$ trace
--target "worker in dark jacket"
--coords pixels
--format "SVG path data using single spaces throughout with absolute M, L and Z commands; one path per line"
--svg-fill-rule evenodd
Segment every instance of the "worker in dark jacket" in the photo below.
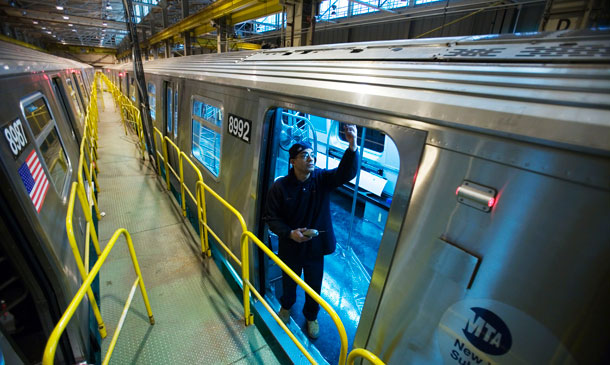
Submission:
M 336 169 L 327 170 L 314 167 L 316 158 L 310 145 L 303 142 L 296 143 L 289 149 L 289 161 L 292 166 L 287 176 L 279 178 L 273 185 L 268 195 L 266 208 L 265 219 L 269 227 L 279 238 L 279 257 L 285 263 L 299 276 L 304 272 L 304 281 L 319 294 L 321 290 L 324 267 L 324 256 L 333 253 L 337 247 L 330 214 L 330 192 L 354 178 L 357 172 L 357 128 L 349 124 L 345 129 L 345 135 L 349 145 Z M 296 300 L 296 283 L 285 273 L 282 278 L 283 294 L 280 299 L 281 305 L 279 316 L 285 323 L 289 323 L 290 309 Z M 307 330 L 310 337 L 316 339 L 319 334 L 319 326 L 317 320 L 319 305 L 307 294 L 303 310 L 303 314 L 307 320 Z M 311 229 L 317 230 L 320 234 L 312 233 Z

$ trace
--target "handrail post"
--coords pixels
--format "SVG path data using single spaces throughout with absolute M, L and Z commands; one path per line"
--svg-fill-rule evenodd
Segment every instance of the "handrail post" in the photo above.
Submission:
M 139 279 L 139 285 L 147 312 L 149 319 L 150 324 L 153 325 L 155 324 L 154 316 L 153 316 L 146 290 L 137 258 L 136 255 L 131 237 L 127 231 L 123 229 L 126 239 L 128 247 L 134 268 L 135 271 Z
M 249 253 L 247 241 L 248 241 L 248 237 L 242 231 L 241 240 L 242 262 L 242 271 L 243 293 L 244 317 L 245 322 L 245 326 L 252 325 L 254 321 L 252 313 L 250 311 L 250 295 L 249 284 L 250 286 L 249 277 Z
M 205 200 L 205 191 L 206 185 L 201 181 L 201 195 L 202 217 L 204 229 L 204 239 L 202 243 L 202 253 L 208 257 L 212 256 L 209 243 L 207 219 L 207 208 Z
M 170 174 L 168 158 L 167 143 L 165 139 L 168 137 L 164 137 L 162 140 L 163 149 L 165 166 L 166 182 L 167 187 L 168 191 L 171 190 L 170 183 L 170 178 L 169 174 Z
M 179 162 L 180 186 L 181 190 L 181 204 L 183 216 L 186 217 L 186 203 L 184 186 L 183 165 L 183 159 L 181 154 L 179 152 L 178 156 Z

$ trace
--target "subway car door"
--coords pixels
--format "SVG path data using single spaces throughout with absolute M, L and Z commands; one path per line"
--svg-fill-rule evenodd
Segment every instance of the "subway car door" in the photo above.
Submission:
M 179 153 L 177 150 L 178 145 L 179 129 L 178 121 L 179 119 L 179 94 L 180 84 L 176 81 L 163 81 L 164 99 L 164 122 L 165 126 L 164 130 L 164 134 L 170 142 L 167 142 L 167 151 L 168 163 L 171 168 L 170 171 L 170 181 L 174 181 L 176 182 L 171 184 L 175 187 L 176 191 L 180 191 L 179 184 Z M 174 173 L 171 172 L 173 169 Z
M 397 242 L 400 225 L 386 223 L 400 222 L 406 211 L 425 140 L 425 132 L 353 115 L 353 110 L 310 104 L 281 106 L 269 104 L 266 121 L 270 131 L 265 132 L 267 142 L 261 162 L 262 177 L 259 230 L 257 234 L 277 255 L 279 239 L 265 223 L 266 198 L 273 183 L 290 172 L 288 149 L 295 143 L 303 141 L 311 144 L 314 151 L 316 169 L 335 169 L 349 145 L 344 132 L 345 124 L 356 124 L 358 131 L 358 171 L 356 177 L 333 191 L 330 196 L 330 214 L 337 243 L 335 252 L 325 256 L 321 296 L 336 311 L 345 327 L 349 343 L 353 343 L 356 332 L 362 326 L 365 333 L 371 325 L 376 306 Z M 283 293 L 282 272 L 268 257 L 259 257 L 259 284 L 265 292 L 265 297 L 277 311 Z M 340 339 L 331 317 L 321 309 L 318 318 L 322 335 L 314 343 L 328 363 L 338 363 Z M 305 334 L 305 320 L 301 312 L 304 304 L 304 296 L 301 289 L 297 289 L 297 300 L 292 309 L 293 326 L 300 326 Z M 365 300 L 372 303 L 365 307 Z M 321 231 L 320 235 L 329 233 Z

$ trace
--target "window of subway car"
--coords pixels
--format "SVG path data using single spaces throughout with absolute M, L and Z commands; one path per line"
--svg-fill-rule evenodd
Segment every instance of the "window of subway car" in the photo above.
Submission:
M 220 169 L 223 111 L 220 102 L 195 96 L 192 100 L 192 113 L 191 117 L 192 121 L 192 146 L 191 150 L 192 154 L 213 176 L 218 177 Z

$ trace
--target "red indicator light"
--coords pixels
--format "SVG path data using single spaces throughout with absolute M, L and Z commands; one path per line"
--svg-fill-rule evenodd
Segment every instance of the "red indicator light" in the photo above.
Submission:
M 495 201 L 495 198 L 490 198 L 488 201 L 488 207 L 493 207 L 495 203 L 496 199 Z
M 456 190 L 455 194 L 458 195 L 460 190 L 460 189 L 459 185 Z

